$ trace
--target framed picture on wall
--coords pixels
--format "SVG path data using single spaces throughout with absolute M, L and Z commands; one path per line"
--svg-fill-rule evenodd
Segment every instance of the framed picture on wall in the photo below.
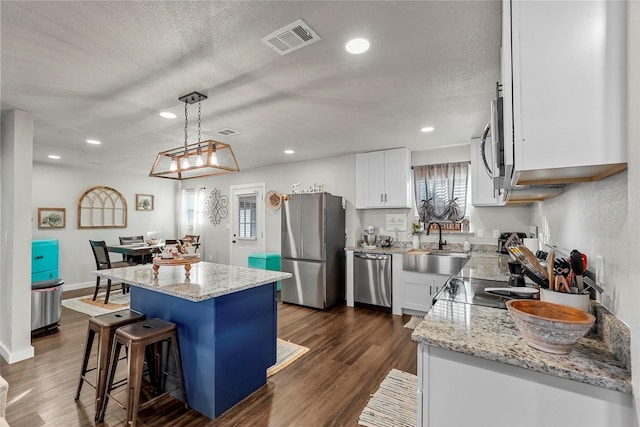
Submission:
M 59 228 L 64 228 L 66 224 L 66 208 L 38 208 L 38 228 L 42 229 Z
M 153 195 L 145 194 L 136 194 L 136 210 L 150 211 L 154 209 L 154 197 Z

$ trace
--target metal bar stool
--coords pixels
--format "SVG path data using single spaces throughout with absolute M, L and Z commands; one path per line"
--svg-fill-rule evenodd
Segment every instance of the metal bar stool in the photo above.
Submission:
M 99 418 L 99 422 L 103 422 L 109 400 L 113 399 L 118 405 L 127 410 L 127 425 L 135 426 L 138 411 L 153 403 L 162 397 L 178 389 L 181 391 L 186 408 L 188 408 L 187 397 L 184 386 L 176 324 L 155 318 L 121 327 L 116 332 L 112 347 L 105 395 Z M 149 360 L 149 353 L 147 346 L 156 349 L 161 348 L 158 344 L 166 340 L 170 341 L 176 369 L 176 374 L 178 383 L 175 389 L 156 394 L 156 396 L 139 405 L 145 355 L 147 356 L 147 363 L 152 384 L 156 383 L 155 369 L 159 368 L 154 360 Z M 114 379 L 117 368 L 118 358 L 122 345 L 129 346 L 129 357 L 127 381 L 127 402 L 126 406 L 112 396 L 112 391 L 117 387 L 114 387 Z M 165 369 L 161 371 L 164 376 L 170 375 Z
M 116 331 L 119 327 L 135 323 L 145 319 L 145 315 L 129 309 L 125 309 L 117 312 L 96 316 L 89 319 L 87 338 L 79 382 L 75 398 L 76 402 L 79 398 L 84 381 L 95 389 L 95 419 L 97 420 L 99 416 L 106 387 L 106 381 L 109 364 L 109 358 L 110 352 Z M 98 334 L 97 365 L 93 368 L 87 369 L 88 363 L 90 357 L 95 334 Z M 96 380 L 96 384 L 92 384 L 86 377 L 86 373 L 97 370 Z

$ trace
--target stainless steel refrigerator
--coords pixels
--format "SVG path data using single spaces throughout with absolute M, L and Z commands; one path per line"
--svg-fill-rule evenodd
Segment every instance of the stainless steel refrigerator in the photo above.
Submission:
M 315 308 L 325 309 L 336 303 L 344 300 L 345 287 L 344 282 L 345 213 L 341 197 L 325 193 L 288 195 L 282 206 L 281 237 L 281 251 L 282 255 L 281 270 L 292 274 L 291 278 L 281 281 L 281 301 Z

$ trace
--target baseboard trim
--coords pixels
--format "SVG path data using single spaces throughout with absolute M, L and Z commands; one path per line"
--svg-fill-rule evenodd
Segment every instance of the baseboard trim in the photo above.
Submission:
M 63 291 L 67 291 L 80 289 L 91 288 L 95 286 L 95 282 L 83 282 L 85 283 L 67 284 L 65 283 L 63 286 Z
M 35 354 L 34 347 L 30 345 L 23 349 L 19 351 L 10 352 L 3 343 L 0 343 L 0 356 L 9 364 L 20 362 L 20 361 L 32 358 Z

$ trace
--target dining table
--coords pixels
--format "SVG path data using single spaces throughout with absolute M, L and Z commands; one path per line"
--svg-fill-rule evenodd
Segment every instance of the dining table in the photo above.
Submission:
M 142 259 L 151 259 L 153 255 L 161 252 L 163 247 L 164 247 L 164 243 L 154 244 L 156 245 L 151 245 L 144 243 L 130 243 L 132 244 L 112 245 L 108 245 L 107 248 L 108 252 L 112 252 L 121 254 L 127 257 L 145 257 Z

